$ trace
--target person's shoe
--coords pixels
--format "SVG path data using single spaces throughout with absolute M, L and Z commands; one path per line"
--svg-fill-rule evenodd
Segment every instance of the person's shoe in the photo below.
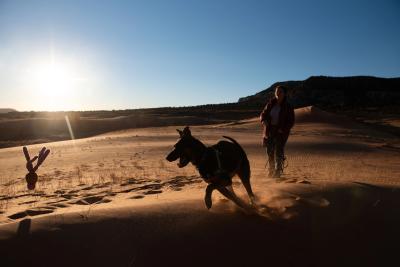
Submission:
M 282 173 L 282 171 L 278 169 L 277 171 L 276 169 L 273 175 L 274 178 L 280 178 Z
M 270 168 L 268 172 L 268 176 L 271 178 L 274 178 L 275 174 L 275 170 L 272 168 Z

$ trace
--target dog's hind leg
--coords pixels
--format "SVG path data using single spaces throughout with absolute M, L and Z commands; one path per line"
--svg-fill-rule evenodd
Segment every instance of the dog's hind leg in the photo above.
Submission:
M 242 182 L 250 199 L 250 203 L 253 204 L 255 199 L 255 196 L 252 190 L 250 182 L 250 168 L 247 161 L 247 164 L 242 164 L 241 168 L 239 169 L 237 173 L 239 177 Z
M 250 182 L 249 180 L 246 180 L 242 181 L 242 182 L 247 192 L 250 199 L 250 204 L 252 204 L 253 205 L 255 200 L 255 196 L 253 192 L 252 191 L 251 187 Z
M 224 187 L 231 192 L 234 198 L 238 198 L 238 197 L 235 192 L 233 188 L 232 184 Z
M 237 205 L 242 208 L 247 210 L 248 207 L 246 205 L 241 199 L 237 197 L 235 193 L 231 192 L 230 190 L 223 186 L 221 186 L 216 188 L 220 193 L 232 201 Z
M 212 184 L 209 184 L 206 189 L 205 200 L 205 204 L 209 210 L 212 206 L 212 192 L 216 189 L 224 196 L 235 203 L 235 204 L 244 209 L 246 209 L 247 208 L 245 204 L 242 200 L 237 197 L 235 193 L 224 186 Z

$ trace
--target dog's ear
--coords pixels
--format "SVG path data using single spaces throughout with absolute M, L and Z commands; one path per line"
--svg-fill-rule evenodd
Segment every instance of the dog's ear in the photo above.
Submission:
M 191 132 L 188 126 L 186 126 L 183 131 L 183 134 L 186 136 L 191 136 Z
M 175 130 L 179 133 L 181 139 L 183 137 L 184 133 L 184 132 L 178 129 Z

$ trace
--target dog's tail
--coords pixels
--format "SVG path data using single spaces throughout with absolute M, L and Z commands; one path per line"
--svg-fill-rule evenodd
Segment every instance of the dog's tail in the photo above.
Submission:
M 241 153 L 242 162 L 241 169 L 242 174 L 241 177 L 244 181 L 245 180 L 249 181 L 250 177 L 251 174 L 249 161 L 246 153 L 242 147 L 236 140 L 232 138 L 227 136 L 222 136 L 225 138 L 229 140 L 236 145 Z

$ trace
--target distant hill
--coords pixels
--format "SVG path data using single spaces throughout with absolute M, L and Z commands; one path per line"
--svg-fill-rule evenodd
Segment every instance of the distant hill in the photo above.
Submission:
M 313 105 L 324 107 L 362 107 L 373 106 L 396 105 L 400 105 L 400 78 L 381 78 L 369 76 L 330 77 L 328 76 L 312 76 L 307 79 L 300 81 L 292 81 L 276 82 L 268 88 L 260 92 L 250 96 L 240 98 L 238 102 L 239 103 L 255 106 L 263 106 L 266 102 L 274 93 L 274 88 L 278 85 L 285 85 L 288 89 L 288 97 L 290 102 L 296 107 L 301 107 Z
M 17 110 L 9 108 L 0 108 L 0 113 L 3 113 L 16 112 Z
M 257 117 L 269 98 L 274 94 L 274 88 L 278 85 L 285 85 L 289 88 L 288 97 L 290 102 L 297 108 L 308 106 L 316 106 L 323 110 L 341 114 L 371 124 L 382 130 L 400 137 L 400 128 L 397 124 L 400 120 L 400 78 L 380 78 L 365 76 L 339 77 L 313 76 L 303 81 L 287 81 L 275 83 L 268 88 L 253 95 L 241 98 L 236 103 L 213 104 L 182 107 L 168 107 L 141 109 L 60 112 L 17 112 L 13 109 L 0 109 L 0 148 L 70 139 L 70 134 L 65 117 L 67 116 L 74 133 L 75 138 L 87 137 L 107 132 L 132 128 L 150 127 L 176 125 L 195 125 L 225 123 Z

